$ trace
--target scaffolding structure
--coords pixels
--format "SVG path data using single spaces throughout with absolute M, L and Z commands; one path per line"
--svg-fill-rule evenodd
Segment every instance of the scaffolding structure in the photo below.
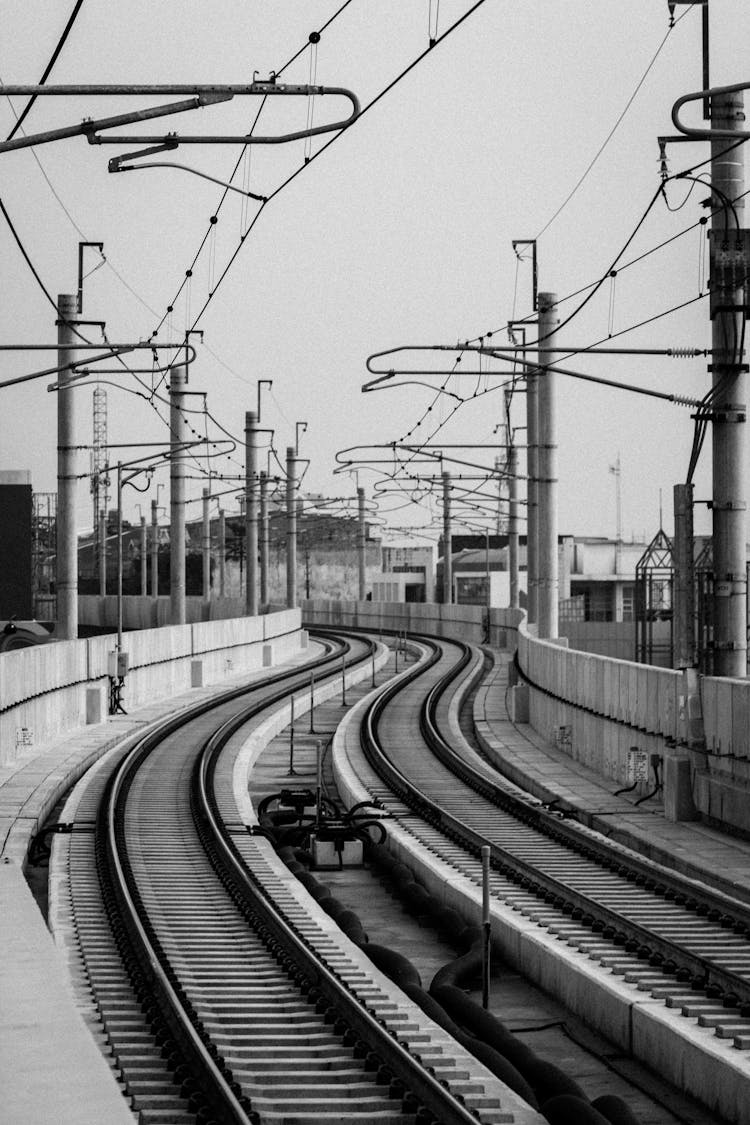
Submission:
M 670 668 L 673 663 L 673 594 L 674 572 L 672 542 L 661 528 L 650 543 L 636 565 L 635 597 L 636 661 L 640 663 L 665 665 Z M 668 640 L 655 628 L 657 622 L 669 622 Z

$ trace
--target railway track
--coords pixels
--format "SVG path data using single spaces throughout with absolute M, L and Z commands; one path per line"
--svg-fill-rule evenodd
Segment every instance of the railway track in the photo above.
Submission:
M 387 810 L 422 847 L 445 864 L 443 880 L 464 876 L 477 884 L 480 880 L 479 847 L 491 846 L 491 896 L 520 918 L 531 920 L 566 948 L 566 964 L 575 950 L 584 975 L 592 961 L 621 980 L 641 1002 L 645 994 L 682 1019 L 683 1028 L 671 1028 L 677 1039 L 684 1033 L 686 1051 L 705 1050 L 708 1067 L 729 1066 L 744 1073 L 744 1090 L 750 1090 L 750 1073 L 746 1053 L 750 1048 L 750 912 L 747 905 L 672 872 L 555 815 L 507 784 L 461 737 L 456 719 L 447 735 L 450 685 L 471 658 L 465 646 L 419 638 L 424 657 L 408 674 L 384 689 L 361 716 L 361 744 L 369 765 L 359 771 L 367 793 Z M 748 1099 L 734 1111 L 733 1120 L 748 1120 Z M 673 1066 L 681 1074 L 684 1063 L 678 1058 Z
M 509 1119 L 440 1044 L 436 1045 L 409 1007 L 395 1003 L 376 975 L 362 971 L 361 956 L 316 919 L 270 859 L 267 841 L 250 835 L 238 818 L 228 773 L 220 763 L 260 716 L 309 683 L 310 667 L 227 696 L 214 706 L 174 718 L 129 748 L 104 759 L 75 790 L 63 815 L 74 826 L 70 836 L 56 838 L 56 888 L 53 894 L 57 941 L 66 944 L 83 1011 L 119 1078 L 139 1123 L 345 1121 L 463 1125 Z M 372 652 L 365 642 L 332 642 L 314 671 L 319 686 L 333 667 L 338 676 L 343 648 L 350 648 L 349 661 L 369 661 Z

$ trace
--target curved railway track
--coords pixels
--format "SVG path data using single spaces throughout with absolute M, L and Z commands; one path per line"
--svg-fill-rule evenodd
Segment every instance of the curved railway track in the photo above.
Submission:
M 73 799 L 76 829 L 69 838 L 70 888 L 67 935 L 74 972 L 94 1001 L 87 1014 L 142 1123 L 230 1123 L 333 1120 L 458 1125 L 485 1119 L 476 1106 L 471 1113 L 462 1094 L 448 1087 L 465 1076 L 447 1060 L 418 1057 L 418 1045 L 426 1039 L 332 942 L 329 928 L 316 926 L 265 857 L 264 841 L 252 838 L 237 818 L 221 756 L 254 718 L 309 681 L 309 664 L 299 672 L 270 678 L 261 688 L 227 694 L 215 705 L 173 718 L 125 752 L 111 774 L 102 761 Z M 342 649 L 351 647 L 350 660 L 369 660 L 369 644 L 328 641 L 329 653 L 316 664 L 316 680 L 323 682 L 327 666 L 339 674 Z
M 641 857 L 586 828 L 565 821 L 507 783 L 459 736 L 457 720 L 449 736 L 447 717 L 452 684 L 470 660 L 467 646 L 420 637 L 425 656 L 408 673 L 385 687 L 364 713 L 360 735 L 362 750 L 379 780 L 371 778 L 366 790 L 429 849 L 451 865 L 453 870 L 480 883 L 479 848 L 491 846 L 491 895 L 582 955 L 582 965 L 592 960 L 684 1018 L 686 1031 L 699 1027 L 705 1039 L 719 1038 L 723 1049 L 735 1047 L 736 1067 L 747 1070 L 742 1053 L 750 1049 L 750 909 L 748 905 Z M 715 1060 L 717 1067 L 725 1063 L 725 1054 Z

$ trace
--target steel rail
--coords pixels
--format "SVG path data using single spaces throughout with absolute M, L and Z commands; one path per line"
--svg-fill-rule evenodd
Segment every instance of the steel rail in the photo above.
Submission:
M 246 719 L 242 716 L 231 716 L 206 742 L 195 766 L 192 786 L 195 803 L 195 818 L 206 849 L 221 879 L 243 897 L 250 912 L 261 916 L 274 938 L 296 965 L 301 978 L 346 1021 L 354 1034 L 378 1055 L 399 1081 L 444 1125 L 476 1125 L 476 1117 L 435 1077 L 427 1071 L 419 1060 L 386 1029 L 379 1020 L 352 992 L 349 986 L 327 967 L 305 937 L 277 912 L 271 900 L 239 854 L 229 832 L 222 825 L 213 789 L 213 777 L 218 757 L 228 741 Z M 363 659 L 370 659 L 373 645 Z
M 489 840 L 443 808 L 415 785 L 386 755 L 378 740 L 378 724 L 388 704 L 400 691 L 440 660 L 440 641 L 421 636 L 418 640 L 434 650 L 428 661 L 412 670 L 412 674 L 387 687 L 367 711 L 361 729 L 362 747 L 370 763 L 388 783 L 400 799 L 430 823 L 477 855 L 482 845 L 490 845 L 492 867 L 525 889 L 537 895 L 607 939 L 668 972 L 674 972 L 677 980 L 688 979 L 695 990 L 709 989 L 725 998 L 727 1007 L 750 1007 L 750 982 L 705 957 L 687 950 L 668 939 L 606 907 L 592 898 L 541 872 L 531 864 Z M 652 892 L 659 894 L 658 884 L 669 882 L 700 907 L 700 898 L 697 888 L 661 874 Z M 615 873 L 636 883 L 642 870 L 618 853 Z M 745 927 L 745 923 L 726 913 L 731 900 L 722 902 L 719 924 L 726 928 Z M 460 673 L 452 668 L 445 678 L 445 687 Z M 529 810 L 524 806 L 519 819 L 528 820 Z M 626 872 L 633 871 L 632 880 Z
M 227 1079 L 208 1044 L 203 1039 L 180 988 L 172 981 L 169 969 L 163 962 L 153 930 L 143 913 L 126 854 L 123 824 L 123 802 L 141 763 L 161 741 L 191 719 L 208 712 L 220 704 L 271 684 L 282 684 L 316 667 L 334 662 L 337 674 L 340 653 L 330 644 L 330 651 L 303 668 L 290 669 L 267 678 L 260 684 L 231 689 L 208 701 L 204 701 L 161 723 L 135 745 L 112 774 L 96 821 L 97 865 L 110 920 L 116 930 L 115 914 L 120 918 L 127 934 L 127 940 L 151 996 L 157 999 L 161 1014 L 179 1050 L 189 1060 L 192 1073 L 199 1076 L 200 1093 L 206 1105 L 228 1125 L 249 1125 L 258 1120 L 247 1101 Z M 262 710 L 288 692 L 283 688 L 257 702 L 251 710 Z

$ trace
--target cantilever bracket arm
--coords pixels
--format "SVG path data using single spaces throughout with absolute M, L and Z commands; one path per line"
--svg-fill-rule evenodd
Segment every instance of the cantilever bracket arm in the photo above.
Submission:
M 0 143 L 0 153 L 85 134 L 90 144 L 147 143 L 173 148 L 180 144 L 277 144 L 345 129 L 360 115 L 360 104 L 355 94 L 346 88 L 308 85 L 282 85 L 273 80 L 243 84 L 220 85 L 184 84 L 132 85 L 4 85 L 1 92 L 8 96 L 40 97 L 59 96 L 134 96 L 193 95 L 187 100 L 99 119 L 87 119 L 79 124 L 24 136 Z M 348 118 L 275 136 L 259 136 L 251 134 L 180 136 L 174 134 L 156 135 L 101 136 L 101 131 L 232 100 L 236 96 L 255 96 L 266 97 L 275 95 L 304 97 L 330 95 L 342 96 L 350 102 L 352 110 Z
M 700 91 L 684 95 L 676 100 L 673 106 L 671 115 L 674 126 L 683 136 L 696 139 L 726 138 L 732 140 L 738 140 L 750 138 L 750 130 L 735 130 L 700 127 L 696 128 L 687 126 L 682 123 L 679 116 L 682 106 L 689 102 L 707 99 L 717 94 L 737 92 L 750 89 L 750 80 L 742 83 L 708 88 Z

